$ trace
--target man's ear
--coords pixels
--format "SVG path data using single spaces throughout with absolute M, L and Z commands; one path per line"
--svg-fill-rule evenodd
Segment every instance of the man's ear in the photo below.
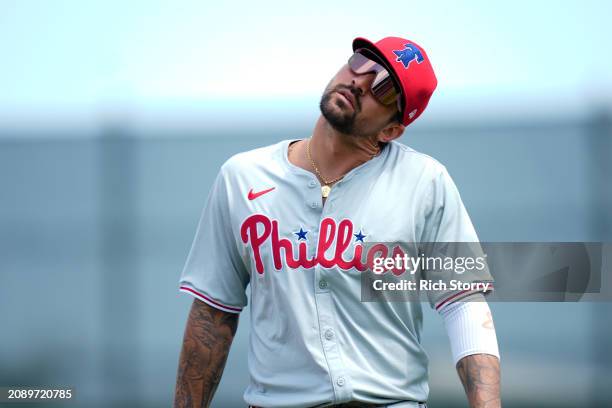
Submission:
M 380 132 L 378 136 L 378 140 L 385 143 L 389 142 L 400 137 L 403 133 L 405 129 L 405 126 L 397 122 L 393 122 L 388 125 L 383 129 Z

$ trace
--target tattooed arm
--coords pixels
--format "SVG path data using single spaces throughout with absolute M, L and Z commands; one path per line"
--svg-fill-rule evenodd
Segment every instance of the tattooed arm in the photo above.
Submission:
M 462 300 L 449 303 L 439 310 L 444 320 L 451 346 L 452 355 L 460 378 L 462 382 L 471 408 L 501 408 L 500 393 L 500 374 L 499 351 L 495 329 L 491 312 L 487 302 L 482 294 L 476 294 Z
M 225 312 L 212 307 L 199 300 L 194 299 L 187 322 L 179 362 L 174 404 L 174 408 L 195 408 L 208 407 L 218 386 L 238 323 L 238 314 Z
M 499 359 L 495 356 L 487 354 L 474 354 L 462 358 L 457 364 L 457 370 L 467 396 L 470 408 L 497 408 L 501 407 L 500 389 L 500 370 Z

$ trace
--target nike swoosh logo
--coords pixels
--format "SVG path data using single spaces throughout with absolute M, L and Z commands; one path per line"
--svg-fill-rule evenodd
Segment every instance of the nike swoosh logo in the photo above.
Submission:
M 248 198 L 249 200 L 253 200 L 265 194 L 274 190 L 276 188 L 274 187 L 268 189 L 254 193 L 252 189 L 248 192 Z

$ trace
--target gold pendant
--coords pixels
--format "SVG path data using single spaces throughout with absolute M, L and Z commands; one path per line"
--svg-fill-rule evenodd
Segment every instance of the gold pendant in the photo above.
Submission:
M 323 185 L 321 188 L 321 191 L 322 197 L 326 198 L 329 196 L 331 189 L 331 187 L 327 185 Z

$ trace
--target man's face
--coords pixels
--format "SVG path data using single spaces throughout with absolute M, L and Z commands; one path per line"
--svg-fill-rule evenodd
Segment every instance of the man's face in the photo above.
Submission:
M 321 99 L 320 108 L 323 115 L 333 128 L 342 133 L 349 134 L 360 137 L 370 137 L 376 135 L 390 123 L 397 113 L 397 108 L 396 104 L 385 106 L 374 97 L 371 91 L 372 82 L 375 77 L 375 73 L 355 74 L 346 63 L 327 86 Z

